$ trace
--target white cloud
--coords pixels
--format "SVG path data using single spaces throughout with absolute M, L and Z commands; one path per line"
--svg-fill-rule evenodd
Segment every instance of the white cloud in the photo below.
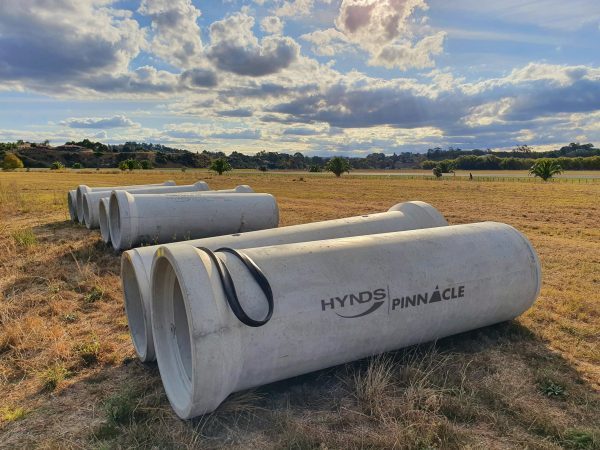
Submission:
M 123 115 L 114 115 L 116 116 L 105 118 L 68 118 L 60 123 L 71 128 L 107 129 L 114 128 L 121 128 L 136 127 L 140 125 Z
M 273 12 L 276 16 L 285 17 L 292 17 L 305 16 L 310 14 L 313 8 L 314 4 L 314 0 L 288 0 L 283 2 L 280 6 L 276 8 Z
M 300 38 L 308 42 L 312 43 L 311 50 L 314 53 L 321 56 L 328 56 L 332 57 L 341 53 L 344 52 L 352 51 L 354 47 L 346 37 L 345 34 L 333 28 L 329 28 L 322 30 L 317 30 L 313 32 L 301 35 Z
M 284 23 L 279 17 L 275 16 L 267 16 L 261 20 L 261 28 L 264 32 L 274 34 L 282 34 L 284 25 Z
M 178 67 L 188 68 L 197 64 L 202 54 L 202 46 L 200 30 L 197 21 L 202 12 L 196 8 L 190 0 L 143 0 L 138 10 L 140 14 L 150 17 L 152 21 L 151 27 L 154 34 L 151 44 L 152 52 L 164 60 Z
M 66 84 L 90 75 L 122 73 L 126 72 L 131 61 L 145 44 L 144 34 L 137 21 L 131 18 L 131 12 L 110 8 L 110 2 L 103 0 L 55 0 L 41 3 L 35 0 L 3 0 L 0 18 L 0 81 L 17 83 L 21 85 L 34 84 Z
M 259 42 L 252 30 L 255 22 L 253 17 L 243 13 L 235 13 L 223 20 L 214 22 L 210 27 L 211 44 L 207 49 L 207 55 L 217 68 L 224 71 L 247 76 L 256 77 L 276 73 L 286 68 L 298 58 L 299 46 L 294 40 L 288 37 L 276 36 L 266 36 Z

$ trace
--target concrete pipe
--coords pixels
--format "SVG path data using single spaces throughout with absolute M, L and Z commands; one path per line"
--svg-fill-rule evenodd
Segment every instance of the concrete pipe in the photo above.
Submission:
M 236 192 L 214 191 L 192 195 L 187 194 L 139 195 L 123 191 L 116 191 L 111 195 L 109 207 L 109 220 L 112 246 L 115 250 L 128 249 L 141 243 L 161 243 L 215 236 L 230 233 L 258 230 L 277 227 L 279 218 L 277 202 L 272 195 L 248 192 L 249 186 L 237 186 Z
M 83 199 L 84 223 L 88 229 L 99 228 L 99 207 L 101 198 L 109 198 L 113 190 L 110 191 L 103 191 L 88 193 L 84 194 Z M 201 180 L 191 185 L 176 186 L 176 185 L 163 186 L 141 187 L 128 189 L 127 192 L 134 192 L 137 194 L 155 194 L 178 193 L 182 193 L 202 191 L 209 191 L 209 185 Z
M 104 198 L 100 199 L 99 210 L 99 225 L 101 237 L 102 241 L 106 244 L 110 244 L 110 232 L 108 215 L 109 207 L 109 197 Z
M 77 218 L 80 223 L 84 223 L 83 199 L 83 195 L 87 193 L 105 191 L 110 193 L 112 190 L 119 189 L 128 190 L 132 189 L 156 186 L 173 186 L 177 184 L 174 181 L 170 180 L 163 183 L 142 185 L 119 186 L 113 187 L 95 187 L 91 188 L 86 185 L 79 185 L 76 189 L 76 200 Z
M 521 233 L 504 223 L 480 223 L 249 249 L 212 252 L 186 245 L 161 247 L 157 250 L 152 271 L 152 323 L 158 364 L 165 391 L 177 415 L 185 419 L 211 412 L 231 393 L 403 347 L 425 342 L 515 318 L 531 307 L 539 292 L 541 281 L 540 265 L 534 249 Z M 230 276 L 233 284 L 220 274 L 225 270 Z
M 415 201 L 395 205 L 386 212 L 285 227 L 228 235 L 169 244 L 169 246 L 182 245 L 192 245 L 196 247 L 204 247 L 215 250 L 221 247 L 230 247 L 238 249 L 355 236 L 433 227 L 448 225 L 441 213 L 427 203 Z M 160 245 L 140 247 L 124 252 L 121 261 L 121 277 L 126 311 L 133 343 L 138 357 L 145 362 L 156 360 L 152 333 L 150 275 L 154 255 Z
M 69 190 L 67 196 L 68 208 L 71 221 L 76 222 L 78 221 L 77 216 L 77 210 L 76 203 L 77 205 L 76 194 L 77 191 L 75 189 L 73 190 Z

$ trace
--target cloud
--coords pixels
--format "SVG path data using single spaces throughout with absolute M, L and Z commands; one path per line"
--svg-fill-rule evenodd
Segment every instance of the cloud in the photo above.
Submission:
M 228 117 L 250 117 L 253 115 L 253 111 L 249 108 L 239 108 L 237 109 L 216 111 L 217 115 Z
M 341 53 L 344 52 L 352 51 L 354 47 L 346 37 L 345 34 L 333 28 L 329 28 L 324 30 L 317 30 L 313 32 L 301 35 L 300 38 L 313 44 L 311 47 L 311 51 L 316 54 L 322 56 L 328 56 L 332 57 Z
M 261 20 L 261 28 L 264 32 L 274 34 L 282 34 L 284 25 L 284 23 L 279 17 L 275 16 L 267 16 Z
M 210 69 L 205 69 L 197 68 L 195 69 L 191 69 L 183 72 L 180 77 L 182 82 L 183 83 L 191 87 L 214 87 L 218 84 L 218 80 L 216 72 Z
M 70 118 L 60 123 L 71 128 L 94 129 L 100 129 L 121 128 L 139 126 L 139 124 L 134 122 L 125 116 L 123 115 L 116 115 L 109 118 Z
M 261 134 L 260 130 L 243 129 L 245 130 L 239 130 L 229 131 L 214 133 L 210 135 L 211 138 L 228 139 L 244 139 L 253 140 L 261 138 Z
M 298 58 L 299 46 L 294 40 L 288 37 L 274 36 L 267 36 L 259 42 L 253 33 L 254 19 L 243 13 L 236 13 L 223 20 L 214 22 L 210 27 L 211 45 L 205 50 L 208 57 L 216 67 L 224 71 L 246 76 L 258 77 L 276 73 L 286 68 Z
M 390 68 L 396 67 L 403 70 L 414 68 L 420 69 L 434 66 L 433 56 L 438 55 L 442 52 L 445 33 L 441 31 L 435 33 L 422 35 L 426 27 L 417 28 L 410 20 L 418 10 L 426 10 L 428 6 L 424 0 L 343 0 L 335 23 L 338 31 L 344 35 L 346 41 L 350 42 L 368 52 L 371 57 L 368 64 Z M 321 39 L 340 40 L 339 35 L 330 34 L 321 36 Z
M 126 72 L 129 64 L 145 44 L 144 33 L 128 11 L 111 8 L 109 2 L 101 0 L 56 0 L 41 2 L 34 0 L 3 0 L 0 18 L 0 81 L 13 81 L 22 85 L 64 85 L 92 75 L 101 75 Z
M 309 136 L 321 134 L 321 132 L 317 130 L 312 128 L 302 127 L 297 127 L 293 128 L 288 128 L 284 130 L 283 135 Z
M 151 49 L 154 54 L 178 67 L 190 67 L 196 62 L 202 54 L 202 44 L 200 30 L 197 21 L 202 12 L 196 8 L 190 0 L 142 0 L 138 13 L 147 16 L 151 19 L 151 26 L 154 36 L 151 42 Z
M 283 2 L 283 4 L 275 9 L 274 9 L 273 13 L 277 16 L 284 17 L 292 17 L 305 16 L 310 14 L 313 8 L 314 4 L 314 0 L 289 0 Z

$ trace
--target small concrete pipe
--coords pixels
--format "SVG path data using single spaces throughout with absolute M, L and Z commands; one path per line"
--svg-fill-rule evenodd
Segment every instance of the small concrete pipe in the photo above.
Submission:
M 99 227 L 99 207 L 101 198 L 109 198 L 113 190 L 109 191 L 102 191 L 83 194 L 83 199 L 84 221 L 87 228 L 92 229 Z M 171 186 L 157 186 L 128 189 L 126 191 L 138 194 L 156 194 L 179 193 L 184 193 L 202 191 L 209 191 L 209 185 L 201 180 L 191 185 Z
M 222 236 L 175 243 L 168 246 L 183 245 L 192 245 L 196 247 L 204 247 L 215 250 L 221 247 L 229 247 L 239 249 L 346 237 L 443 226 L 448 226 L 447 222 L 438 210 L 424 202 L 415 201 L 396 204 L 386 212 L 332 220 Z M 121 278 L 130 333 L 138 357 L 145 362 L 156 360 L 152 335 L 150 275 L 154 255 L 160 245 L 135 248 L 123 253 L 121 261 Z
M 95 187 L 91 188 L 86 185 L 79 185 L 76 189 L 76 200 L 77 218 L 80 223 L 84 223 L 83 199 L 83 195 L 87 193 L 94 192 L 106 191 L 110 193 L 112 190 L 119 189 L 128 190 L 156 186 L 173 186 L 177 184 L 174 181 L 170 180 L 163 183 L 142 185 L 119 186 L 111 187 Z
M 68 203 L 68 208 L 71 221 L 76 222 L 78 221 L 77 214 L 77 205 L 76 194 L 77 192 L 75 188 L 74 190 L 72 190 L 68 191 L 67 199 Z
M 152 321 L 157 360 L 165 391 L 177 415 L 185 419 L 213 411 L 231 393 L 403 347 L 425 342 L 515 318 L 531 307 L 539 292 L 541 281 L 540 265 L 534 249 L 521 233 L 504 223 L 479 223 L 303 243 L 245 249 L 236 254 L 226 251 L 209 252 L 187 245 L 160 247 L 156 253 L 152 271 Z M 238 295 L 233 295 L 226 277 L 218 276 L 223 269 L 215 260 L 227 268 Z
M 110 244 L 110 237 L 109 218 L 108 214 L 109 208 L 109 197 L 105 197 L 100 199 L 99 210 L 99 225 L 101 237 L 102 241 L 106 244 Z
M 115 250 L 128 249 L 141 243 L 162 243 L 201 238 L 239 232 L 251 231 L 277 227 L 279 218 L 278 207 L 275 199 L 271 194 L 255 193 L 247 186 L 237 186 L 236 192 L 216 191 L 193 194 L 138 195 L 124 191 L 115 191 L 111 196 L 109 206 L 109 221 L 112 246 Z

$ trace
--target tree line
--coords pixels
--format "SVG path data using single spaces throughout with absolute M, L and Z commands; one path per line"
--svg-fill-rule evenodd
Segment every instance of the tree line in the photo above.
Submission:
M 159 144 L 131 142 L 115 145 L 110 145 L 85 139 L 81 141 L 71 141 L 62 146 L 50 147 L 47 142 L 37 144 L 24 142 L 0 143 L 0 159 L 8 152 L 15 154 L 23 163 L 25 167 L 50 167 L 53 162 L 57 161 L 67 167 L 106 168 L 171 167 L 209 168 L 214 160 L 225 158 L 233 169 L 284 170 L 306 170 L 316 172 L 324 170 L 331 157 L 310 156 L 297 152 L 293 154 L 263 151 L 250 155 L 235 151 L 227 155 L 223 152 L 206 151 L 192 152 Z M 349 169 L 377 169 L 382 170 L 408 168 L 432 169 L 438 166 L 445 172 L 452 169 L 473 170 L 529 170 L 535 161 L 541 159 L 555 159 L 564 170 L 600 170 L 600 150 L 592 144 L 572 143 L 555 150 L 538 152 L 527 146 L 520 146 L 510 151 L 466 150 L 451 147 L 446 150 L 439 148 L 430 149 L 425 153 L 402 152 L 389 155 L 382 153 L 374 153 L 361 157 L 342 157 L 347 161 Z

